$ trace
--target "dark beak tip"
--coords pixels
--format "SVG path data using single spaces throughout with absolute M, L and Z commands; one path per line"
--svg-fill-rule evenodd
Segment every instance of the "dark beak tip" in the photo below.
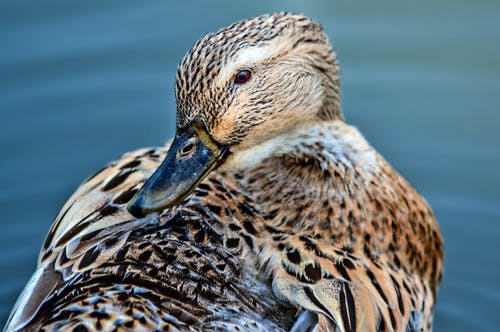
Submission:
M 130 214 L 137 218 L 142 218 L 144 217 L 148 214 L 143 210 L 142 205 L 143 198 L 140 196 L 134 199 L 127 205 L 127 209 Z

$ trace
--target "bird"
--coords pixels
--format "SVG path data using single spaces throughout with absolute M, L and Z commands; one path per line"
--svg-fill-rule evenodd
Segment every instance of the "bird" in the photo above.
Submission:
M 181 60 L 175 78 L 176 136 L 163 146 L 128 152 L 85 181 L 67 201 L 52 224 L 40 253 L 36 270 L 15 304 L 3 331 L 128 331 L 431 331 L 435 303 L 443 272 L 443 239 L 432 210 L 423 197 L 344 118 L 341 105 L 340 70 L 337 57 L 322 26 L 304 15 L 280 12 L 242 20 L 200 38 Z

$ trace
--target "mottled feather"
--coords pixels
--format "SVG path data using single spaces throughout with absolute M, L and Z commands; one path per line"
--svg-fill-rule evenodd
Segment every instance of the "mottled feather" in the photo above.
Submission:
M 180 63 L 176 80 L 177 120 L 178 132 L 189 127 L 195 119 L 206 126 L 207 134 L 232 151 L 224 163 L 209 174 L 186 200 L 171 208 L 137 219 L 127 212 L 126 206 L 165 157 L 169 146 L 140 150 L 124 155 L 84 182 L 66 203 L 52 225 L 40 254 L 37 270 L 19 298 L 7 323 L 6 330 L 84 331 L 89 330 L 235 331 L 431 331 L 434 305 L 442 273 L 442 239 L 432 211 L 422 197 L 370 146 L 356 129 L 344 122 L 340 106 L 339 71 L 335 55 L 320 25 L 300 15 L 280 13 L 242 21 L 201 38 Z M 232 73 L 245 67 L 252 72 L 251 81 L 243 86 L 233 84 Z

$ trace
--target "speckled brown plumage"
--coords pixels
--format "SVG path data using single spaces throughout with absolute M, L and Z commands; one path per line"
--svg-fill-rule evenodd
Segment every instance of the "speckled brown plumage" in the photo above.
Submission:
M 432 330 L 432 314 L 442 272 L 442 239 L 432 212 L 421 196 L 368 144 L 355 128 L 344 123 L 340 109 L 339 76 L 335 56 L 320 25 L 302 16 L 281 13 L 239 22 L 201 39 L 180 63 L 176 81 L 178 134 L 201 120 L 208 135 L 230 151 L 219 167 L 211 172 L 182 203 L 138 219 L 127 212 L 126 206 L 165 157 L 168 147 L 140 150 L 123 156 L 86 181 L 67 202 L 54 222 L 40 254 L 38 269 L 20 297 L 5 330 L 140 330 L 235 331 L 428 331 Z M 241 67 L 252 71 L 251 82 L 236 86 L 231 78 Z

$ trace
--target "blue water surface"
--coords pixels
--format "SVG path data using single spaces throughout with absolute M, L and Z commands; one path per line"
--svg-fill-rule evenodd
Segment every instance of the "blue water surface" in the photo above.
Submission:
M 45 235 L 59 208 L 82 180 L 122 153 L 141 147 L 159 145 L 173 135 L 175 108 L 173 96 L 173 80 L 178 61 L 200 36 L 239 19 L 282 10 L 303 13 L 320 21 L 328 33 L 340 59 L 343 77 L 343 105 L 348 121 L 358 126 L 369 140 L 429 201 L 438 217 L 446 244 L 445 274 L 436 309 L 435 331 L 495 331 L 500 324 L 500 111 L 500 2 L 496 1 L 350 1 L 183 1 L 67 1 L 1 0 L 0 5 L 0 223 L 0 327 L 4 324 L 13 303 L 35 268 L 37 255 Z

